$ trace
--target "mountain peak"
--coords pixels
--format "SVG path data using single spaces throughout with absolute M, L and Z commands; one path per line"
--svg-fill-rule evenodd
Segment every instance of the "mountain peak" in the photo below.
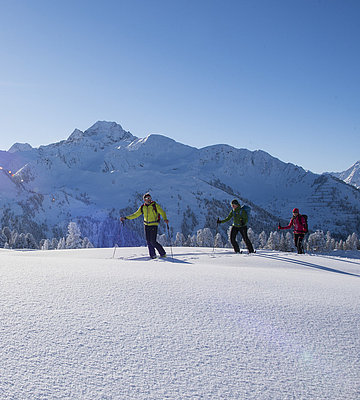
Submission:
M 124 130 L 121 125 L 114 122 L 102 121 L 98 121 L 89 128 L 83 132 L 79 129 L 75 129 L 73 133 L 69 136 L 68 141 L 76 141 L 83 140 L 89 138 L 95 141 L 100 141 L 105 144 L 109 144 L 127 140 L 132 140 L 136 139 L 131 133 Z
M 91 137 L 105 137 L 112 140 L 114 142 L 130 139 L 132 140 L 136 138 L 131 133 L 124 130 L 121 125 L 114 122 L 102 121 L 98 121 L 92 126 L 84 132 L 84 136 Z
M 29 151 L 33 150 L 32 146 L 30 144 L 26 143 L 16 143 L 12 145 L 8 151 L 10 153 L 21 152 L 25 151 Z
M 68 140 L 71 141 L 79 140 L 84 136 L 84 132 L 83 132 L 80 130 L 79 129 L 75 129 L 71 135 L 69 136 Z
M 342 172 L 335 172 L 329 173 L 332 175 L 342 180 L 346 183 L 351 185 L 359 189 L 360 187 L 360 161 L 356 161 L 351 167 L 346 170 Z

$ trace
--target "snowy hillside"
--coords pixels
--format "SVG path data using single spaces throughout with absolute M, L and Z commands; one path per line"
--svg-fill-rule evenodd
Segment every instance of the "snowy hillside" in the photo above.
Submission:
M 332 175 L 340 179 L 349 184 L 354 186 L 359 189 L 360 187 L 360 161 L 358 161 L 348 169 L 345 171 L 337 173 L 334 172 L 330 173 Z
M 328 175 L 317 175 L 292 164 L 286 164 L 264 152 L 239 149 L 226 145 L 216 145 L 200 149 L 184 145 L 162 135 L 150 135 L 144 138 L 136 138 L 115 122 L 98 122 L 84 132 L 77 129 L 66 140 L 35 149 L 28 145 L 15 144 L 8 152 L 0 152 L 1 181 L 5 185 L 0 198 L 0 220 L 2 228 L 7 225 L 20 232 L 31 232 L 38 239 L 64 236 L 68 223 L 72 220 L 77 221 L 84 236 L 88 237 L 95 246 L 111 246 L 116 242 L 123 245 L 134 245 L 142 243 L 143 230 L 140 218 L 127 225 L 128 235 L 120 238 L 120 226 L 119 217 L 135 211 L 142 202 L 142 194 L 148 190 L 167 212 L 173 235 L 181 231 L 185 236 L 195 234 L 199 228 L 209 227 L 215 231 L 217 217 L 225 217 L 229 211 L 229 202 L 235 197 L 252 208 L 250 225 L 256 233 L 275 230 L 279 221 L 283 223 L 290 218 L 292 208 L 297 207 L 309 216 L 310 230 L 330 230 L 333 236 L 346 236 L 354 232 L 360 233 L 360 191 Z M 220 229 L 225 239 L 227 226 L 223 225 Z
M 113 248 L 102 249 L 49 251 L 20 251 L 0 250 L 1 294 L 1 370 L 0 391 L 2 399 L 65 399 L 88 400 L 109 399 L 160 400 L 199 399 L 254 400 L 287 399 L 358 400 L 360 395 L 359 337 L 360 321 L 360 260 L 356 259 L 261 251 L 254 255 L 236 255 L 224 249 L 176 248 L 173 259 L 147 261 L 147 248 L 120 248 L 113 257 Z

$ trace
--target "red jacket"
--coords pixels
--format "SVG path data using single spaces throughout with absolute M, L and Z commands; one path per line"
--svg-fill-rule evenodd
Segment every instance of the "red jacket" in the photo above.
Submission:
M 303 234 L 307 233 L 306 226 L 306 222 L 305 218 L 301 215 L 300 214 L 296 217 L 291 219 L 288 226 L 284 227 L 280 227 L 278 228 L 282 230 L 285 229 L 290 229 L 293 225 L 294 227 L 294 233 L 297 234 Z

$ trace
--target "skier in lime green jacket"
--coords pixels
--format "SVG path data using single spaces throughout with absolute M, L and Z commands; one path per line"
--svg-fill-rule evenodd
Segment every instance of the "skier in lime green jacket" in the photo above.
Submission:
M 166 257 L 166 253 L 162 245 L 157 242 L 157 237 L 158 227 L 160 220 L 160 214 L 163 218 L 165 223 L 168 224 L 169 222 L 167 218 L 166 214 L 159 204 L 152 200 L 150 193 L 146 193 L 143 197 L 144 203 L 140 206 L 138 210 L 132 214 L 125 217 L 121 217 L 120 219 L 122 222 L 127 219 L 131 220 L 143 215 L 144 219 L 144 226 L 145 236 L 149 250 L 149 254 L 151 258 L 156 258 L 156 254 L 155 249 L 159 252 L 161 258 Z

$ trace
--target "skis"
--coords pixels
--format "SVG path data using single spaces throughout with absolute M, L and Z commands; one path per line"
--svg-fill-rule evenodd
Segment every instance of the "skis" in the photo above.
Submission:
M 169 258 L 166 256 L 156 256 L 152 257 L 149 257 L 149 260 L 166 260 Z

